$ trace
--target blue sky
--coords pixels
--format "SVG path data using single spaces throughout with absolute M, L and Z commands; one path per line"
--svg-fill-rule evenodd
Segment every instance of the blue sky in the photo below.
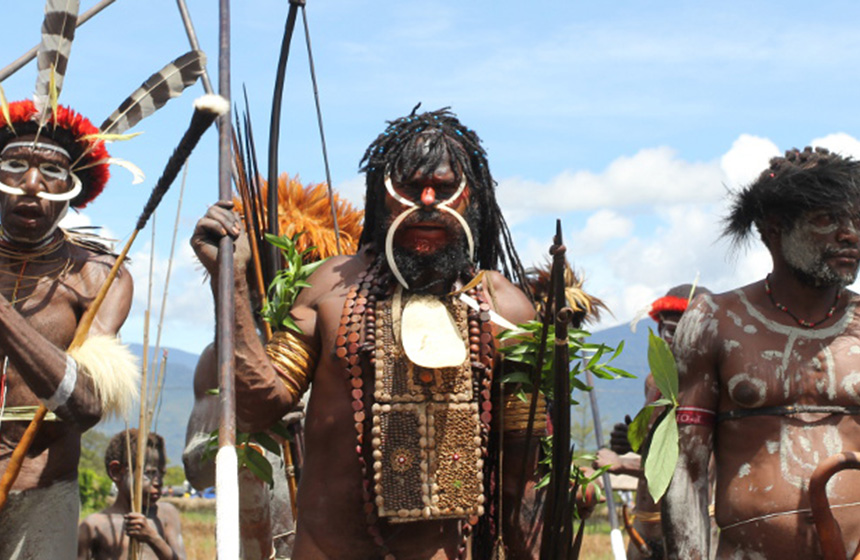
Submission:
M 629 321 L 638 310 L 676 284 L 692 281 L 699 274 L 701 283 L 719 292 L 761 278 L 769 269 L 769 258 L 760 243 L 733 255 L 718 238 L 727 192 L 752 180 L 771 157 L 788 148 L 816 144 L 859 156 L 858 72 L 860 3 L 742 2 L 621 1 L 609 3 L 478 1 L 474 2 L 309 0 L 307 10 L 335 188 L 360 206 L 363 195 L 357 161 L 388 120 L 406 114 L 420 100 L 426 110 L 449 106 L 483 138 L 502 203 L 524 262 L 542 262 L 558 217 L 563 221 L 569 256 L 586 278 L 586 288 L 606 301 L 613 311 L 596 329 Z M 119 0 L 78 30 L 61 99 L 99 124 L 144 78 L 189 48 L 174 0 Z M 164 332 L 164 343 L 196 353 L 212 338 L 212 298 L 186 243 L 196 220 L 217 196 L 214 128 L 191 158 Z M 76 221 L 105 226 L 110 235 L 125 240 L 162 166 L 187 125 L 192 99 L 203 92 L 199 85 L 135 128 L 144 135 L 111 147 L 111 154 L 134 162 L 148 175 L 145 184 L 133 186 L 128 172 L 115 167 L 109 188 Z M 274 75 L 287 7 L 286 1 L 232 2 L 232 83 L 235 100 L 246 86 L 259 146 L 265 146 Z M 281 169 L 313 183 L 325 179 L 303 33 L 299 20 L 288 67 L 280 158 Z M 34 1 L 8 3 L 0 47 L 3 66 L 38 42 L 43 6 Z M 122 334 L 129 341 L 142 341 L 151 233 L 147 230 L 137 239 L 132 267 L 137 287 L 133 312 Z M 177 182 L 158 213 L 155 245 L 157 317 L 179 190 Z M 215 84 L 217 80 L 217 3 L 190 0 L 189 7 Z M 33 62 L 1 84 L 10 100 L 31 96 L 36 74 Z M 82 12 L 96 2 L 82 0 Z

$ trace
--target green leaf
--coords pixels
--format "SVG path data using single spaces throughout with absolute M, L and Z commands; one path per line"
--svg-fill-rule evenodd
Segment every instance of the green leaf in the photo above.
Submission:
M 653 408 L 663 406 L 674 406 L 674 403 L 670 399 L 664 398 L 660 398 L 650 403 L 646 406 Z
M 280 456 L 282 451 L 280 444 L 277 442 L 270 436 L 264 432 L 259 432 L 251 434 L 252 438 L 263 447 L 272 453 Z
M 244 465 L 258 478 L 263 481 L 268 483 L 271 488 L 274 484 L 272 467 L 268 460 L 257 450 L 250 446 L 244 447 Z
M 285 423 L 279 421 L 274 424 L 270 426 L 269 430 L 276 435 L 284 439 L 290 439 L 290 434 L 288 428 Z
M 546 474 L 534 487 L 535 490 L 538 490 L 548 485 L 550 480 L 550 475 Z
M 674 407 L 673 407 L 657 426 L 652 437 L 648 455 L 645 462 L 645 474 L 648 485 L 649 492 L 656 503 L 665 493 L 671 481 L 679 457 L 679 436 Z
M 634 420 L 628 427 L 628 439 L 634 452 L 638 452 L 648 433 L 650 419 L 653 413 L 653 409 L 646 405 L 637 414 Z
M 531 385 L 531 379 L 528 373 L 520 371 L 505 373 L 501 378 L 501 383 L 505 384 L 508 383 L 520 383 L 524 384 Z
M 678 374 L 674 357 L 667 343 L 661 338 L 657 336 L 649 328 L 649 337 L 648 360 L 650 369 L 656 384 L 663 397 L 670 399 L 673 403 L 677 403 L 678 393 Z
M 286 328 L 298 333 L 303 334 L 303 332 L 294 321 L 290 315 L 285 315 L 281 320 L 281 325 Z

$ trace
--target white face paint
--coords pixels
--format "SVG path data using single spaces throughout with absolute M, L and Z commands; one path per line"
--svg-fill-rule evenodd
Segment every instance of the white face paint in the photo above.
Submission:
M 841 250 L 840 246 L 824 239 L 823 236 L 832 236 L 841 226 L 856 236 L 860 235 L 854 225 L 852 220 L 847 218 L 834 218 L 832 223 L 818 224 L 817 220 L 821 218 L 821 212 L 807 214 L 798 219 L 790 230 L 782 232 L 781 239 L 782 255 L 788 264 L 816 287 L 821 287 L 837 285 L 843 287 L 851 284 L 856 280 L 858 272 L 857 265 L 851 270 L 839 272 L 826 261 Z

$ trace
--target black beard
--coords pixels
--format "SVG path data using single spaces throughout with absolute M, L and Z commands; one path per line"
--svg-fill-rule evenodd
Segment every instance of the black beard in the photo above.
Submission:
M 471 272 L 474 266 L 469 257 L 466 236 L 460 224 L 456 219 L 437 210 L 427 211 L 419 210 L 407 218 L 399 227 L 407 226 L 411 222 L 430 220 L 443 223 L 449 232 L 449 242 L 433 254 L 427 255 L 418 254 L 393 244 L 393 256 L 401 274 L 412 292 L 421 293 L 438 293 L 448 291 L 460 276 Z M 374 243 L 380 250 L 384 250 L 387 232 L 394 218 L 387 215 L 386 227 L 378 229 L 374 236 Z M 466 221 L 473 232 L 472 221 L 467 212 Z

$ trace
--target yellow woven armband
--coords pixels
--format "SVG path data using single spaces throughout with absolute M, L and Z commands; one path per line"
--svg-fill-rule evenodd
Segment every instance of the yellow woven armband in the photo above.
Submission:
M 505 432 L 526 430 L 527 426 L 531 403 L 532 394 L 527 394 L 525 401 L 521 400 L 516 394 L 510 393 L 506 393 L 505 397 L 503 417 L 503 428 Z M 538 398 L 533 429 L 536 433 L 543 433 L 546 429 L 546 416 L 547 412 L 545 399 L 542 393 L 538 393 Z
M 316 367 L 318 355 L 314 349 L 290 331 L 277 331 L 266 345 L 266 352 L 275 370 L 286 386 L 288 391 L 298 400 L 307 389 L 311 381 L 312 374 Z

